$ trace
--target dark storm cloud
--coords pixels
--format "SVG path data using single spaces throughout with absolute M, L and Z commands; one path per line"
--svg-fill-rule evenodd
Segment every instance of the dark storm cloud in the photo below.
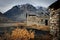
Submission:
M 20 4 L 18 5 L 29 3 L 35 6 L 40 6 L 47 7 L 51 4 L 57 0 L 0 0 L 0 10 L 1 12 L 5 12 L 14 6 Z

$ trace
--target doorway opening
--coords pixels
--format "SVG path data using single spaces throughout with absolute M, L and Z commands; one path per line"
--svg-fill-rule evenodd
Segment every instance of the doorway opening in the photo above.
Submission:
M 48 20 L 45 20 L 45 25 L 48 25 Z

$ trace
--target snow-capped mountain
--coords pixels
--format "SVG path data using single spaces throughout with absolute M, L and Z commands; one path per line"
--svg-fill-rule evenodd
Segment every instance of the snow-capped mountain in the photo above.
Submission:
M 38 9 L 32 5 L 30 4 L 24 4 L 22 5 L 17 5 L 11 8 L 11 9 L 4 13 L 5 16 L 15 21 L 22 21 L 26 20 L 26 14 L 30 14 L 41 15 L 41 14 L 44 15 L 48 14 L 49 16 L 49 13 L 47 9 L 42 7 L 39 7 Z

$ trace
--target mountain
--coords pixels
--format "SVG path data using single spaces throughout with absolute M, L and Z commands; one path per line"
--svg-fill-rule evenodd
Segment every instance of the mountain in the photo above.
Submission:
M 33 5 L 29 4 L 23 4 L 22 6 L 21 4 L 21 9 L 25 10 L 23 9 L 25 9 L 26 12 L 26 10 L 31 11 L 36 11 L 36 9 Z
M 47 14 L 49 12 L 47 10 L 42 7 L 39 7 L 37 10 L 36 7 L 32 6 L 34 5 L 28 4 L 24 4 L 22 5 L 17 5 L 11 8 L 11 9 L 4 13 L 5 16 L 13 20 L 14 21 L 25 21 L 26 19 L 26 14 L 33 14 L 38 15 L 36 14 L 40 15 L 43 11 L 43 15 L 46 13 Z M 46 12 L 46 11 L 47 11 L 47 12 Z
M 43 16 L 49 16 L 49 10 L 47 8 L 43 7 L 38 7 L 37 12 L 38 15 Z
M 0 16 L 4 16 L 3 15 L 0 11 Z
M 26 13 L 35 12 L 36 8 L 33 6 L 29 4 L 26 4 L 22 5 L 17 5 L 11 8 L 11 9 L 4 13 L 5 16 L 12 19 L 12 20 L 17 21 L 21 21 L 26 20 Z
M 6 15 L 3 15 L 0 11 L 0 23 L 3 22 L 7 22 L 12 21 L 8 18 L 4 16 Z

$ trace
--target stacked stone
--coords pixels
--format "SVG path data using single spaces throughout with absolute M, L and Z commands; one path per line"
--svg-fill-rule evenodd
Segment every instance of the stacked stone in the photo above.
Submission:
M 53 39 L 56 40 L 57 40 L 57 39 L 59 35 L 59 15 L 60 9 L 55 10 L 51 9 L 50 12 L 50 30 L 51 28 L 50 32 L 53 36 Z

